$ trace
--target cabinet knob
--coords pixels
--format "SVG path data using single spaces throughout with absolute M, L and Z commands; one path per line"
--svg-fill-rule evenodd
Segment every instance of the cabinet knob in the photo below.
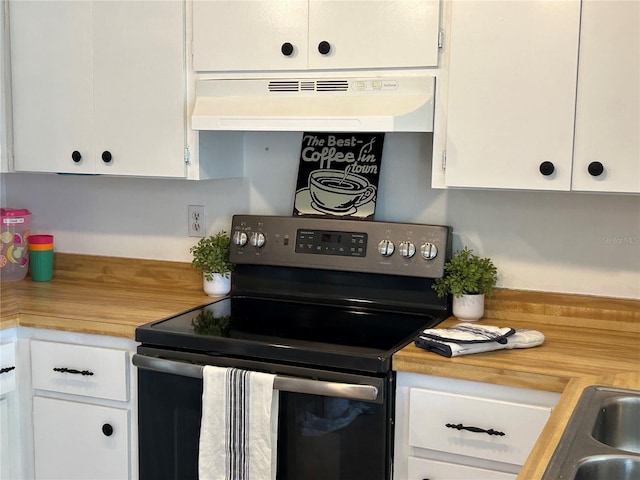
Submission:
M 106 423 L 104 425 L 103 423 L 102 430 L 103 434 L 108 437 L 112 435 L 114 431 L 113 427 L 110 424 Z
M 73 161 L 76 163 L 78 163 L 80 162 L 82 157 L 81 156 L 80 152 L 76 150 L 77 151 L 73 151 L 71 156 Z
M 554 164 L 549 161 L 545 161 L 540 164 L 539 169 L 540 173 L 545 176 L 548 176 L 552 174 L 555 170 Z
M 284 56 L 290 56 L 294 53 L 294 48 L 292 44 L 288 42 L 284 42 L 281 47 L 281 51 Z
M 112 159 L 112 154 L 108 151 L 104 151 L 102 154 L 102 158 L 103 162 L 108 163 L 110 163 Z
M 318 45 L 318 49 L 319 53 L 323 55 L 327 55 L 331 50 L 331 46 L 329 42 L 325 41 L 321 41 Z
M 0 369 L 0 374 L 4 374 L 12 371 L 15 370 L 16 367 L 15 366 L 11 366 L 9 367 L 4 367 Z
M 602 163 L 598 161 L 593 161 L 595 162 L 591 162 L 588 166 L 588 173 L 592 176 L 596 177 L 600 175 L 604 172 L 604 167 Z

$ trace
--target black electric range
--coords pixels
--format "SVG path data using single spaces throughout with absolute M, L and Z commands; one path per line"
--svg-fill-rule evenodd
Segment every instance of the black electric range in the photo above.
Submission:
M 136 339 L 141 343 L 132 361 L 138 367 L 139 435 L 139 471 L 141 480 L 197 480 L 205 368 L 212 367 L 263 372 L 275 375 L 274 388 L 278 393 L 276 480 L 388 480 L 392 479 L 395 397 L 395 373 L 392 368 L 392 355 L 413 340 L 420 330 L 434 326 L 449 315 L 449 301 L 437 297 L 431 286 L 443 273 L 450 251 L 451 228 L 439 226 L 300 217 L 234 216 L 231 229 L 232 243 L 230 257 L 235 266 L 230 296 L 136 329 Z
M 449 315 L 448 299 L 439 299 L 431 288 L 434 278 L 442 277 L 444 264 L 450 253 L 450 227 L 302 217 L 234 216 L 232 227 L 231 261 L 235 264 L 232 294 L 226 298 L 138 328 L 135 339 L 146 345 L 213 355 L 221 355 L 318 367 L 373 372 L 390 371 L 392 355 L 410 342 L 422 329 L 434 326 Z

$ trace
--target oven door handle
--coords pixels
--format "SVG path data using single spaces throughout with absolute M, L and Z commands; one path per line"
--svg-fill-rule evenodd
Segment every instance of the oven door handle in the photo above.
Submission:
M 369 385 L 322 381 L 288 376 L 276 375 L 274 381 L 274 389 L 287 392 L 308 394 L 368 401 L 376 401 L 379 393 L 377 386 Z M 138 354 L 133 354 L 132 363 L 137 367 L 141 369 L 176 375 L 202 379 L 204 366 L 200 365 L 165 359 Z

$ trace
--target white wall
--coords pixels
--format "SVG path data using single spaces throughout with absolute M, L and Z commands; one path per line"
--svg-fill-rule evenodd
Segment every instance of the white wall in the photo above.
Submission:
M 640 196 L 510 191 L 434 190 L 430 188 L 431 135 L 411 134 L 388 134 L 385 141 L 376 220 L 445 224 L 455 227 L 454 250 L 466 245 L 482 255 L 492 257 L 499 268 L 499 287 L 634 298 L 640 298 Z M 245 138 L 245 178 L 199 182 L 177 180 L 141 179 L 30 174 L 7 174 L 5 184 L 8 207 L 29 208 L 33 212 L 34 231 L 55 233 L 55 249 L 60 252 L 183 261 L 190 262 L 189 247 L 198 240 L 187 236 L 187 204 L 206 205 L 208 234 L 228 227 L 233 213 L 253 213 L 290 215 L 292 211 L 301 133 L 250 133 Z

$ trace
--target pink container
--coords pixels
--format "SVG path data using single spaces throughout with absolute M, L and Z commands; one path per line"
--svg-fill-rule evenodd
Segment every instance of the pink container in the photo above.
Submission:
M 53 244 L 53 235 L 45 234 L 33 234 L 28 237 L 29 244 Z
M 21 280 L 26 276 L 28 264 L 28 246 L 29 228 L 31 221 L 31 211 L 24 209 L 3 209 L 0 209 L 0 280 L 5 281 L 14 281 Z

